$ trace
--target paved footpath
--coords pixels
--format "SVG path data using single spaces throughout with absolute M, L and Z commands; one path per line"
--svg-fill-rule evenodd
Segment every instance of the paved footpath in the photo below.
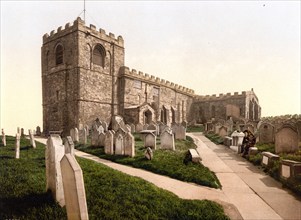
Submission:
M 297 219 L 301 219 L 301 201 L 293 195 L 293 193 L 288 190 L 283 189 L 281 184 L 263 172 L 232 150 L 222 145 L 216 145 L 213 143 L 200 133 L 189 134 L 194 138 L 198 147 L 197 149 L 202 158 L 202 163 L 212 171 L 215 172 L 223 187 L 223 191 L 230 203 L 234 204 L 238 209 L 244 219 Z
M 206 199 L 215 201 L 221 204 L 224 208 L 226 214 L 232 219 L 256 219 L 261 220 L 265 219 L 269 220 L 284 219 L 301 219 L 301 202 L 287 191 L 281 189 L 281 185 L 270 177 L 261 172 L 251 164 L 236 154 L 232 150 L 221 145 L 216 145 L 211 142 L 200 133 L 188 134 L 194 139 L 197 145 L 197 149 L 202 158 L 202 163 L 215 173 L 219 179 L 222 185 L 222 190 L 214 189 L 207 187 L 201 186 L 191 183 L 184 182 L 143 170 L 118 164 L 80 151 L 75 151 L 76 156 L 86 158 L 106 165 L 129 175 L 136 176 L 152 183 L 159 187 L 169 191 L 184 199 L 196 199 L 201 200 Z M 46 139 L 38 139 L 36 140 L 46 144 Z

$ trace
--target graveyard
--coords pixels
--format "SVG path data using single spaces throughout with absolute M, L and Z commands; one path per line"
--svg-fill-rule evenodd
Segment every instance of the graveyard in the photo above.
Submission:
M 229 219 L 224 213 L 220 205 L 210 201 L 183 200 L 171 193 L 161 189 L 139 178 L 132 177 L 107 167 L 82 158 L 76 158 L 83 171 L 86 192 L 87 204 L 90 219 L 99 219 L 99 215 L 103 219 L 142 219 L 146 218 L 153 219 L 182 219 L 186 218 L 193 219 Z M 6 136 L 6 147 L 0 147 L 1 156 L 0 165 L 0 183 L 1 187 L 0 192 L 0 219 L 50 219 L 67 219 L 66 210 L 59 205 L 53 198 L 50 191 L 46 191 L 45 158 L 45 146 L 37 141 L 36 148 L 31 147 L 30 140 L 24 138 L 20 138 L 20 158 L 15 160 L 15 137 Z

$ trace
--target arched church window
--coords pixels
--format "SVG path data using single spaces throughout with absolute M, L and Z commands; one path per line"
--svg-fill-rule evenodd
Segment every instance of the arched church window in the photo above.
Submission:
M 56 64 L 57 65 L 63 64 L 63 47 L 60 43 L 59 46 L 58 44 L 55 50 L 55 54 Z
M 92 56 L 93 64 L 94 64 L 104 67 L 105 52 L 104 48 L 100 45 L 96 45 L 93 51 L 93 58 Z

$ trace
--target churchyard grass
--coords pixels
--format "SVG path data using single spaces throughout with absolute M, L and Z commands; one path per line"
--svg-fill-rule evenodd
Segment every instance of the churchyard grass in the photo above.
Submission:
M 214 188 L 221 188 L 220 182 L 214 173 L 200 163 L 197 164 L 190 162 L 187 164 L 184 163 L 185 156 L 189 148 L 196 148 L 196 147 L 191 138 L 186 136 L 187 140 L 175 140 L 176 149 L 175 151 L 158 149 L 160 144 L 160 140 L 161 139 L 157 138 L 157 150 L 154 151 L 154 158 L 151 160 L 147 160 L 144 156 L 145 149 L 143 145 L 143 142 L 138 134 L 134 134 L 135 139 L 135 143 L 136 155 L 134 158 L 124 156 L 112 155 L 105 155 L 103 147 L 94 147 L 81 145 L 77 145 L 76 148 L 79 150 L 92 154 L 101 158 L 110 160 L 119 163 L 143 169 L 159 174 L 164 175 L 180 180 L 188 182 L 192 182 L 197 184 Z
M 184 200 L 137 177 L 132 177 L 98 163 L 77 157 L 77 159 L 83 171 L 86 193 L 89 216 L 90 219 L 229 219 L 224 213 L 222 207 L 216 203 L 206 200 L 199 201 L 195 200 Z M 14 159 L 14 137 L 7 136 L 7 147 L 0 146 L 0 219 L 67 219 L 65 208 L 61 208 L 52 198 L 51 193 L 46 191 L 45 162 L 45 145 L 38 143 L 36 149 L 29 147 L 29 140 L 21 138 L 21 148 L 20 159 Z
M 206 136 L 206 137 L 214 143 L 217 144 L 223 144 L 224 139 L 217 134 L 208 133 L 204 135 Z
M 196 126 L 188 126 L 186 132 L 203 132 L 204 130 L 204 129 L 203 125 L 198 125 L 200 126 L 194 125 Z

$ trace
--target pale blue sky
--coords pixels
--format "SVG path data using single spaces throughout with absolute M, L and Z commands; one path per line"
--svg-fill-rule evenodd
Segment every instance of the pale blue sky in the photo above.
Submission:
M 173 2 L 153 1 L 124 1 L 120 2 L 102 1 L 86 1 L 86 25 L 93 24 L 100 28 L 105 29 L 107 33 L 112 32 L 115 36 L 122 35 L 125 41 L 125 62 L 128 67 L 162 78 L 195 90 L 200 95 L 240 92 L 254 88 L 262 108 L 262 116 L 270 116 L 288 114 L 300 114 L 300 1 L 177 1 Z M 43 35 L 69 22 L 73 22 L 83 9 L 83 1 L 1 1 L 1 110 L 0 127 L 6 129 L 8 133 L 15 134 L 17 126 L 27 128 L 34 128 L 38 125 L 42 126 L 41 68 L 40 55 Z

